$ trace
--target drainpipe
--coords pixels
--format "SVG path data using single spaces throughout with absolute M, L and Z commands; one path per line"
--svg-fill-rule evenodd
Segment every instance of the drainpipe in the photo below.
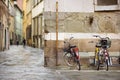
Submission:
M 56 3 L 56 67 L 58 64 L 58 0 Z

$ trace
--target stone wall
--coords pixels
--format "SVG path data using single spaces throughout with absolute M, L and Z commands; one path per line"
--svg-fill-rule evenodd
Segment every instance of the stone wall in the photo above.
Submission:
M 107 34 L 112 33 L 118 36 L 117 38 L 114 38 L 114 36 L 112 36 L 112 45 L 110 49 L 110 52 L 119 52 L 120 48 L 120 45 L 117 44 L 120 44 L 120 12 L 104 12 L 86 13 L 63 13 L 61 12 L 57 15 L 59 15 L 58 30 L 59 33 L 75 33 L 73 34 L 82 33 L 84 34 L 89 33 L 96 33 L 100 34 L 104 33 Z M 52 66 L 55 65 L 56 56 L 56 41 L 51 38 L 52 39 L 46 40 L 45 41 L 45 57 L 47 57 L 48 66 Z M 45 30 L 46 34 L 51 33 L 55 33 L 56 29 L 56 13 L 52 12 L 45 12 L 44 14 Z M 89 41 L 93 41 L 97 40 L 95 39 L 90 38 L 92 39 L 86 37 L 85 39 L 78 38 L 80 39 L 74 39 L 72 42 L 78 46 L 80 50 L 80 52 L 94 52 L 94 48 L 95 44 L 89 44 Z M 63 64 L 63 57 L 62 59 L 63 53 L 62 49 L 63 47 L 63 41 L 59 41 L 58 61 L 59 64 Z M 70 37 L 64 37 L 64 39 L 68 39 Z
M 120 15 L 119 15 L 120 13 L 118 12 L 98 12 L 94 13 L 59 13 L 59 29 L 57 29 L 61 32 L 78 32 L 93 33 L 95 32 L 100 33 L 102 32 L 107 33 L 119 33 L 120 31 L 120 26 L 119 28 L 120 22 Z M 55 32 L 56 23 L 55 19 L 56 20 L 55 16 L 56 17 L 55 13 L 50 12 L 46 12 L 44 13 L 45 15 L 45 26 L 48 30 L 49 28 L 49 32 Z

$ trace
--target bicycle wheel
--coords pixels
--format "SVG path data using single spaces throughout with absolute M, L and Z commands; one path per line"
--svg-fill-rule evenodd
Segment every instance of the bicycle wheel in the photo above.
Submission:
M 99 70 L 100 66 L 100 64 L 99 53 L 98 53 L 97 57 L 98 55 L 98 60 L 96 62 L 97 70 Z
M 108 60 L 106 60 L 105 63 L 106 63 L 105 68 L 106 66 L 106 70 L 107 72 L 109 68 L 108 64 Z
M 64 56 L 64 60 L 67 65 L 71 67 L 74 66 L 75 66 L 76 63 L 73 55 L 69 53 L 66 53 Z
M 81 65 L 79 59 L 77 62 L 77 69 L 80 70 L 81 70 Z
M 98 59 L 97 63 L 96 67 L 97 65 L 97 70 L 99 70 L 100 66 L 100 59 L 99 61 Z

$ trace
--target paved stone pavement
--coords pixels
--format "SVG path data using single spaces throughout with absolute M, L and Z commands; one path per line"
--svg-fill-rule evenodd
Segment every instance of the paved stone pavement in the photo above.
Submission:
M 99 71 L 93 70 L 83 70 L 79 71 L 75 70 L 58 70 L 57 72 L 63 75 L 63 77 L 64 75 L 66 79 L 69 80 L 120 80 L 120 70 L 113 70 L 107 71 L 103 70 Z
M 43 67 L 44 63 L 44 59 L 43 57 L 44 55 L 42 50 L 35 48 L 28 47 L 24 48 L 22 47 L 24 46 L 15 46 L 15 45 L 10 47 L 10 50 L 6 51 L 0 53 L 0 80 L 54 80 L 52 79 L 59 80 L 64 80 L 57 74 L 56 74 L 55 70 L 49 69 Z
M 9 48 L 11 49 L 3 52 L 0 52 L 0 80 L 120 80 L 120 70 L 111 70 L 106 72 L 105 70 L 98 71 L 94 70 L 80 70 L 82 71 L 74 70 L 58 69 L 50 69 L 43 66 L 44 64 L 44 55 L 42 50 L 35 48 L 27 47 L 23 48 L 23 46 L 16 46 L 14 45 Z

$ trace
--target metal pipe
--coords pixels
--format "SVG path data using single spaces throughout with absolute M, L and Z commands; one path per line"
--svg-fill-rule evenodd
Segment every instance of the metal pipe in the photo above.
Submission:
M 56 67 L 58 64 L 58 0 L 56 3 Z

